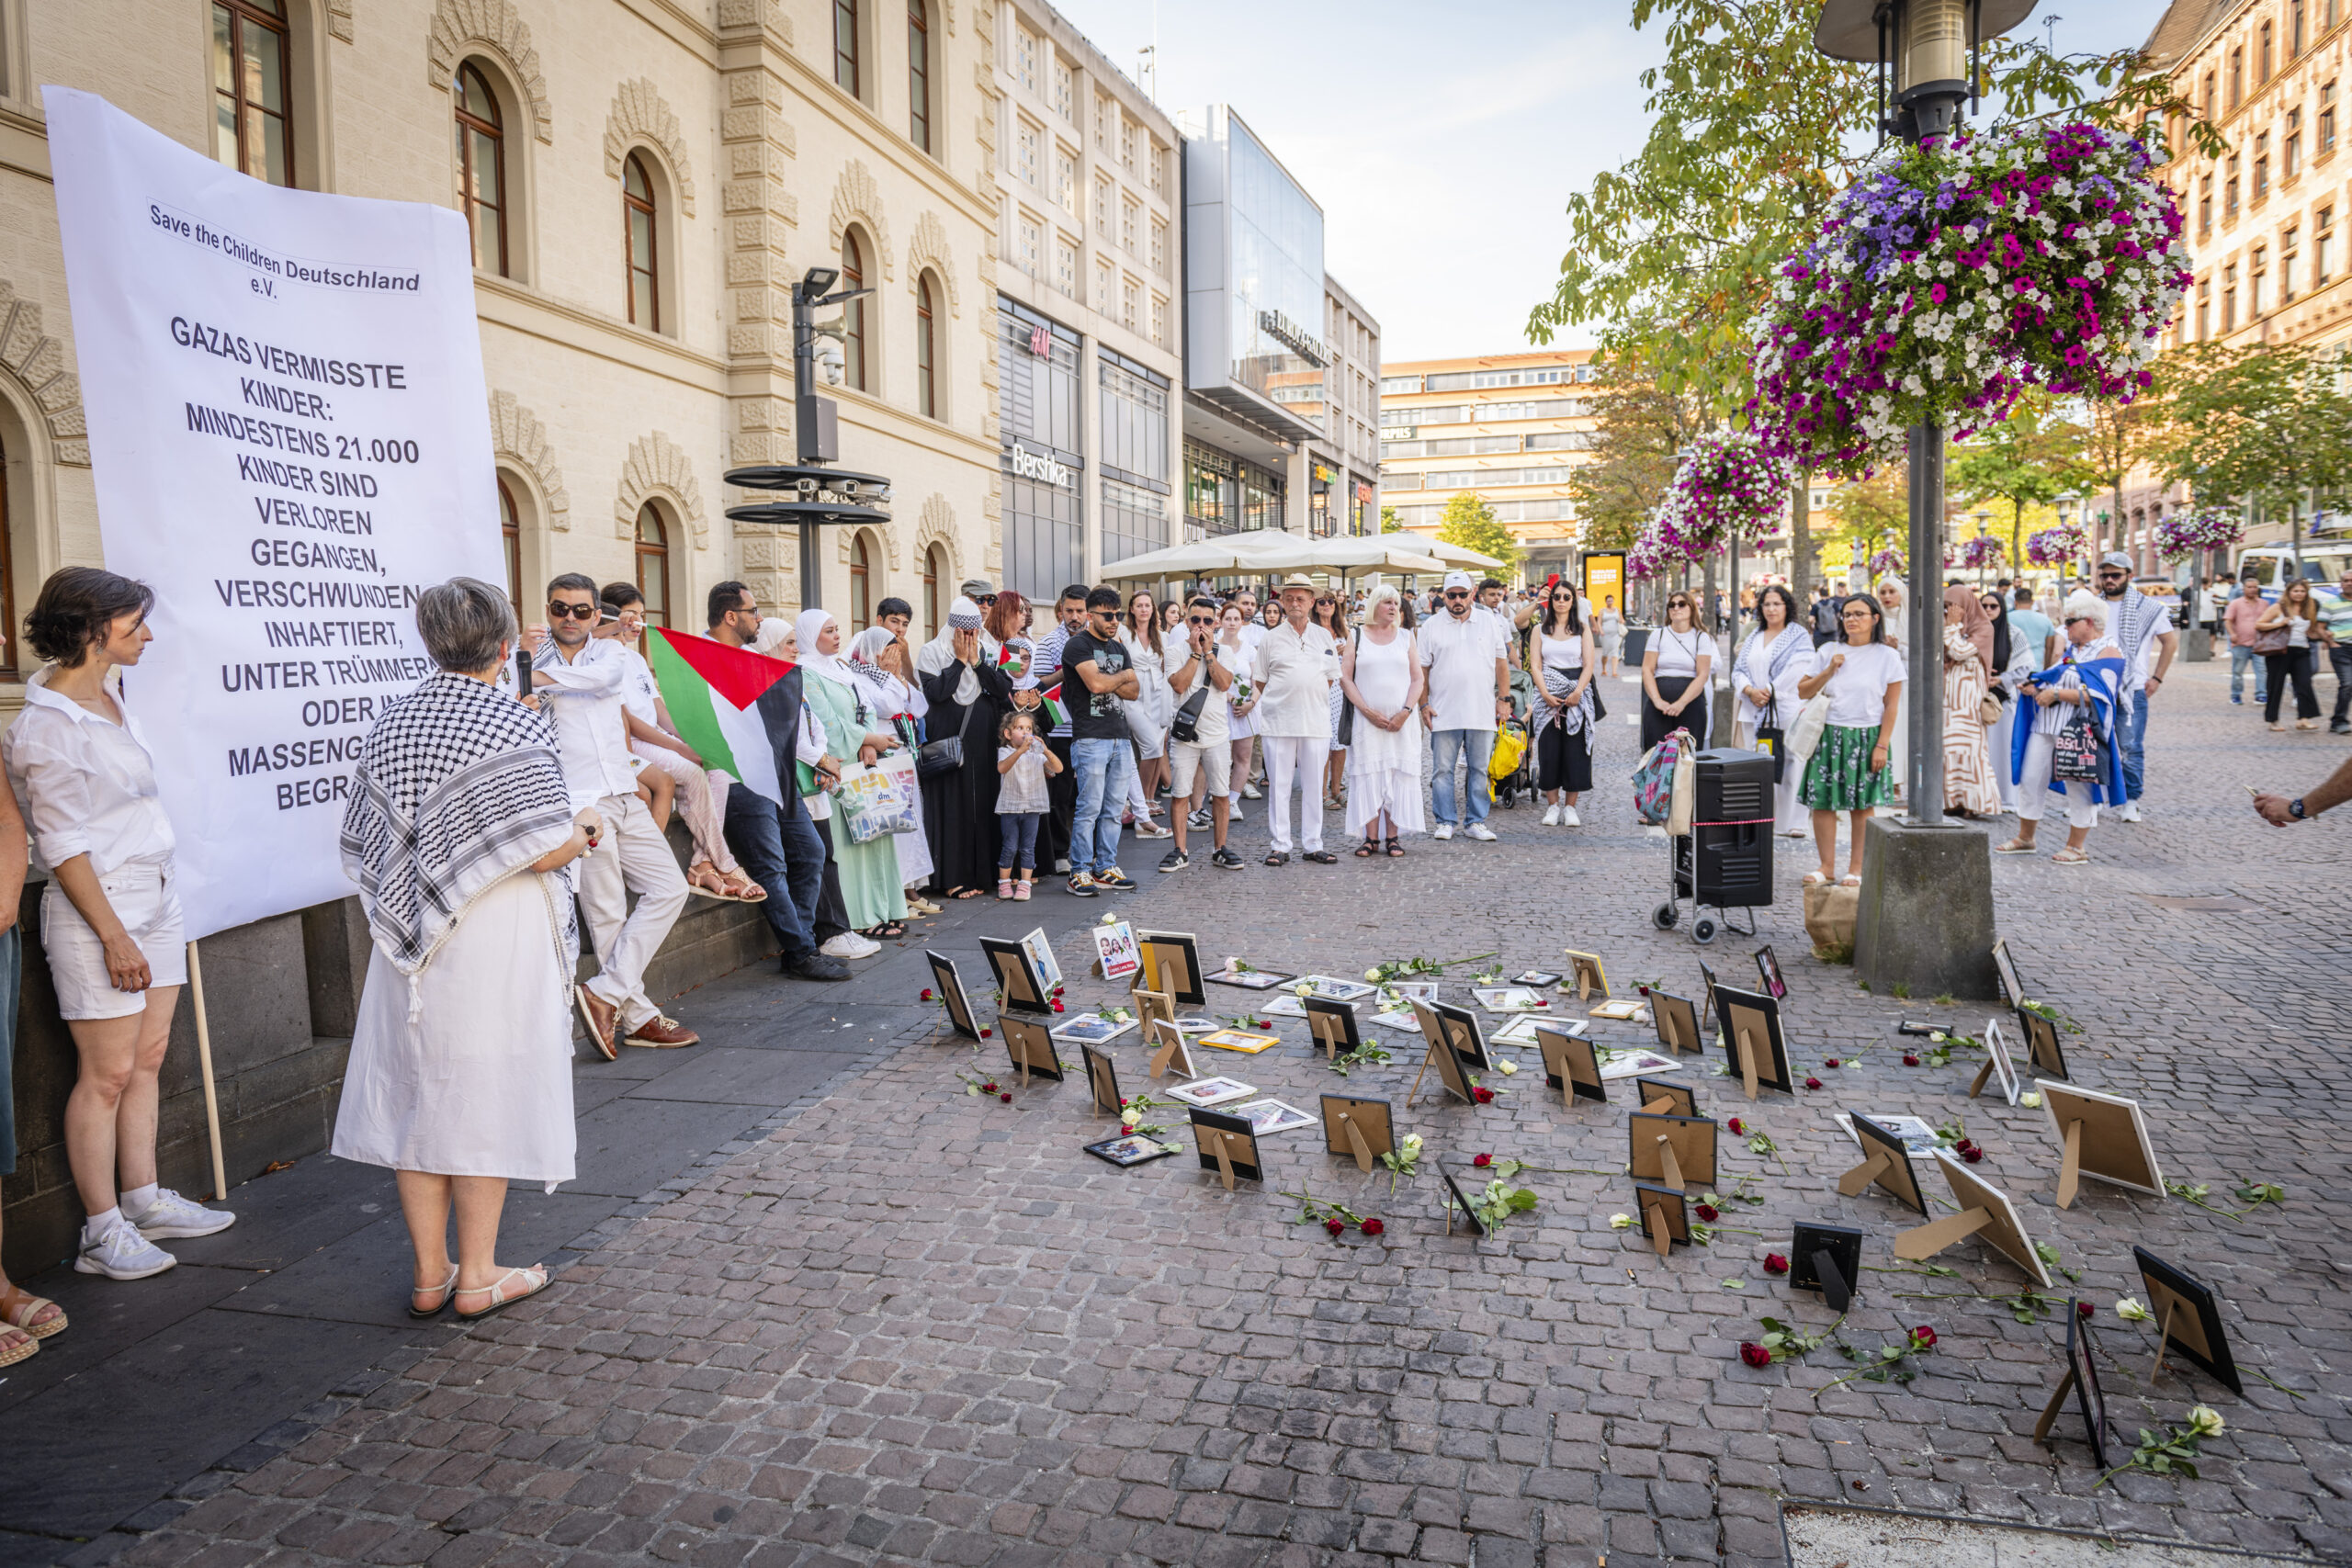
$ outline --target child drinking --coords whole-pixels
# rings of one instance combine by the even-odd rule
[[[1061,762],[1035,734],[1035,721],[1028,711],[1008,711],[1001,724],[998,765],[1001,780],[997,808],[1001,820],[1000,875],[997,897],[1025,901],[1031,898],[1039,828],[1049,807],[1046,779],[1063,771]],[[1019,872],[1017,886],[1013,877],[1016,866]]]

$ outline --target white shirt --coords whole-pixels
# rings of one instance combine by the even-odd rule
[[[152,757],[139,723],[117,692],[125,722],[119,726],[47,689],[54,666],[37,672],[25,688],[26,707],[0,742],[6,773],[28,822],[35,864],[47,871],[86,852],[94,874],[102,877],[129,863],[169,864],[176,842],[160,799]]]
[[[1324,627],[1310,621],[1301,629],[1294,629],[1286,619],[1263,634],[1253,658],[1253,671],[1262,694],[1254,714],[1257,734],[1272,737],[1328,738],[1330,733],[1329,689],[1339,673],[1338,645]]]
[[[1504,656],[1505,638],[1497,617],[1473,613],[1458,620],[1447,610],[1423,620],[1416,630],[1421,665],[1429,671],[1429,699],[1435,730],[1494,730],[1498,684],[1495,661]]]
[[[574,660],[567,660],[558,646],[543,642],[533,657],[534,674],[545,673],[553,684],[539,691],[557,733],[560,758],[575,813],[606,798],[632,795],[636,789],[637,761],[628,747],[626,695],[630,677],[628,650],[613,640],[590,638]]]
[[[1170,648],[1167,658],[1170,677],[1181,671],[1188,660],[1193,661],[1194,677],[1185,689],[1174,694],[1175,707],[1181,707],[1203,684],[1211,682],[1209,664],[1213,661],[1226,668],[1229,675],[1239,673],[1226,660],[1242,655],[1213,641],[1209,660],[1193,660],[1188,641]],[[1230,686],[1225,694],[1217,692],[1212,683],[1209,697],[1203,702],[1195,722],[1196,745],[1205,747],[1227,743],[1229,733]]]
[[[616,642],[623,655],[628,669],[624,682],[622,700],[628,712],[649,727],[659,728],[658,709],[656,705],[660,700],[658,682],[646,660],[636,651]]]
[[[1658,654],[1654,672],[1658,677],[1692,677],[1696,674],[1698,656],[1713,653],[1713,645],[1707,634],[1701,630],[1677,631],[1668,626],[1654,630],[1649,647]]]
[[[1904,657],[1894,649],[1880,642],[1855,647],[1841,641],[1825,644],[1815,651],[1809,673],[1816,674],[1829,668],[1832,660],[1842,653],[1845,661],[1825,688],[1831,698],[1826,724],[1843,728],[1868,728],[1881,724],[1884,716],[1886,688],[1905,679]]]

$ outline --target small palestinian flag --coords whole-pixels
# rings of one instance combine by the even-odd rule
[[[774,745],[755,705],[762,694],[795,665],[706,637],[649,626],[648,652],[663,702],[679,734],[702,757],[707,767],[727,773],[761,795],[783,805],[783,789],[776,772]]]
[[[1041,691],[1043,708],[1048,721],[1048,728],[1060,728],[1069,723],[1070,714],[1061,698],[1062,683],[1057,682],[1054,686]]]

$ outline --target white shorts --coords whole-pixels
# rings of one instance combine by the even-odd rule
[[[1206,774],[1208,796],[1230,794],[1231,751],[1229,742],[1221,740],[1204,745],[1170,739],[1169,746],[1171,793],[1175,801],[1190,800],[1197,773]]]
[[[41,899],[41,935],[62,1019],[90,1021],[129,1017],[145,1010],[146,993],[117,990],[108,976],[103,943],[52,876]],[[187,983],[186,950],[181,910],[167,866],[131,863],[100,877],[99,885],[113,910],[147,959],[154,989]]]

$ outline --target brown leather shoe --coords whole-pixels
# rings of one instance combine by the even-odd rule
[[[673,1020],[658,1014],[627,1033],[623,1043],[630,1045],[652,1048],[677,1048],[699,1043],[699,1034]]]
[[[584,983],[575,987],[576,1002],[594,1045],[601,1056],[607,1062],[616,1060],[617,1053],[614,1042],[618,1018],[616,1008],[595,996]]]

